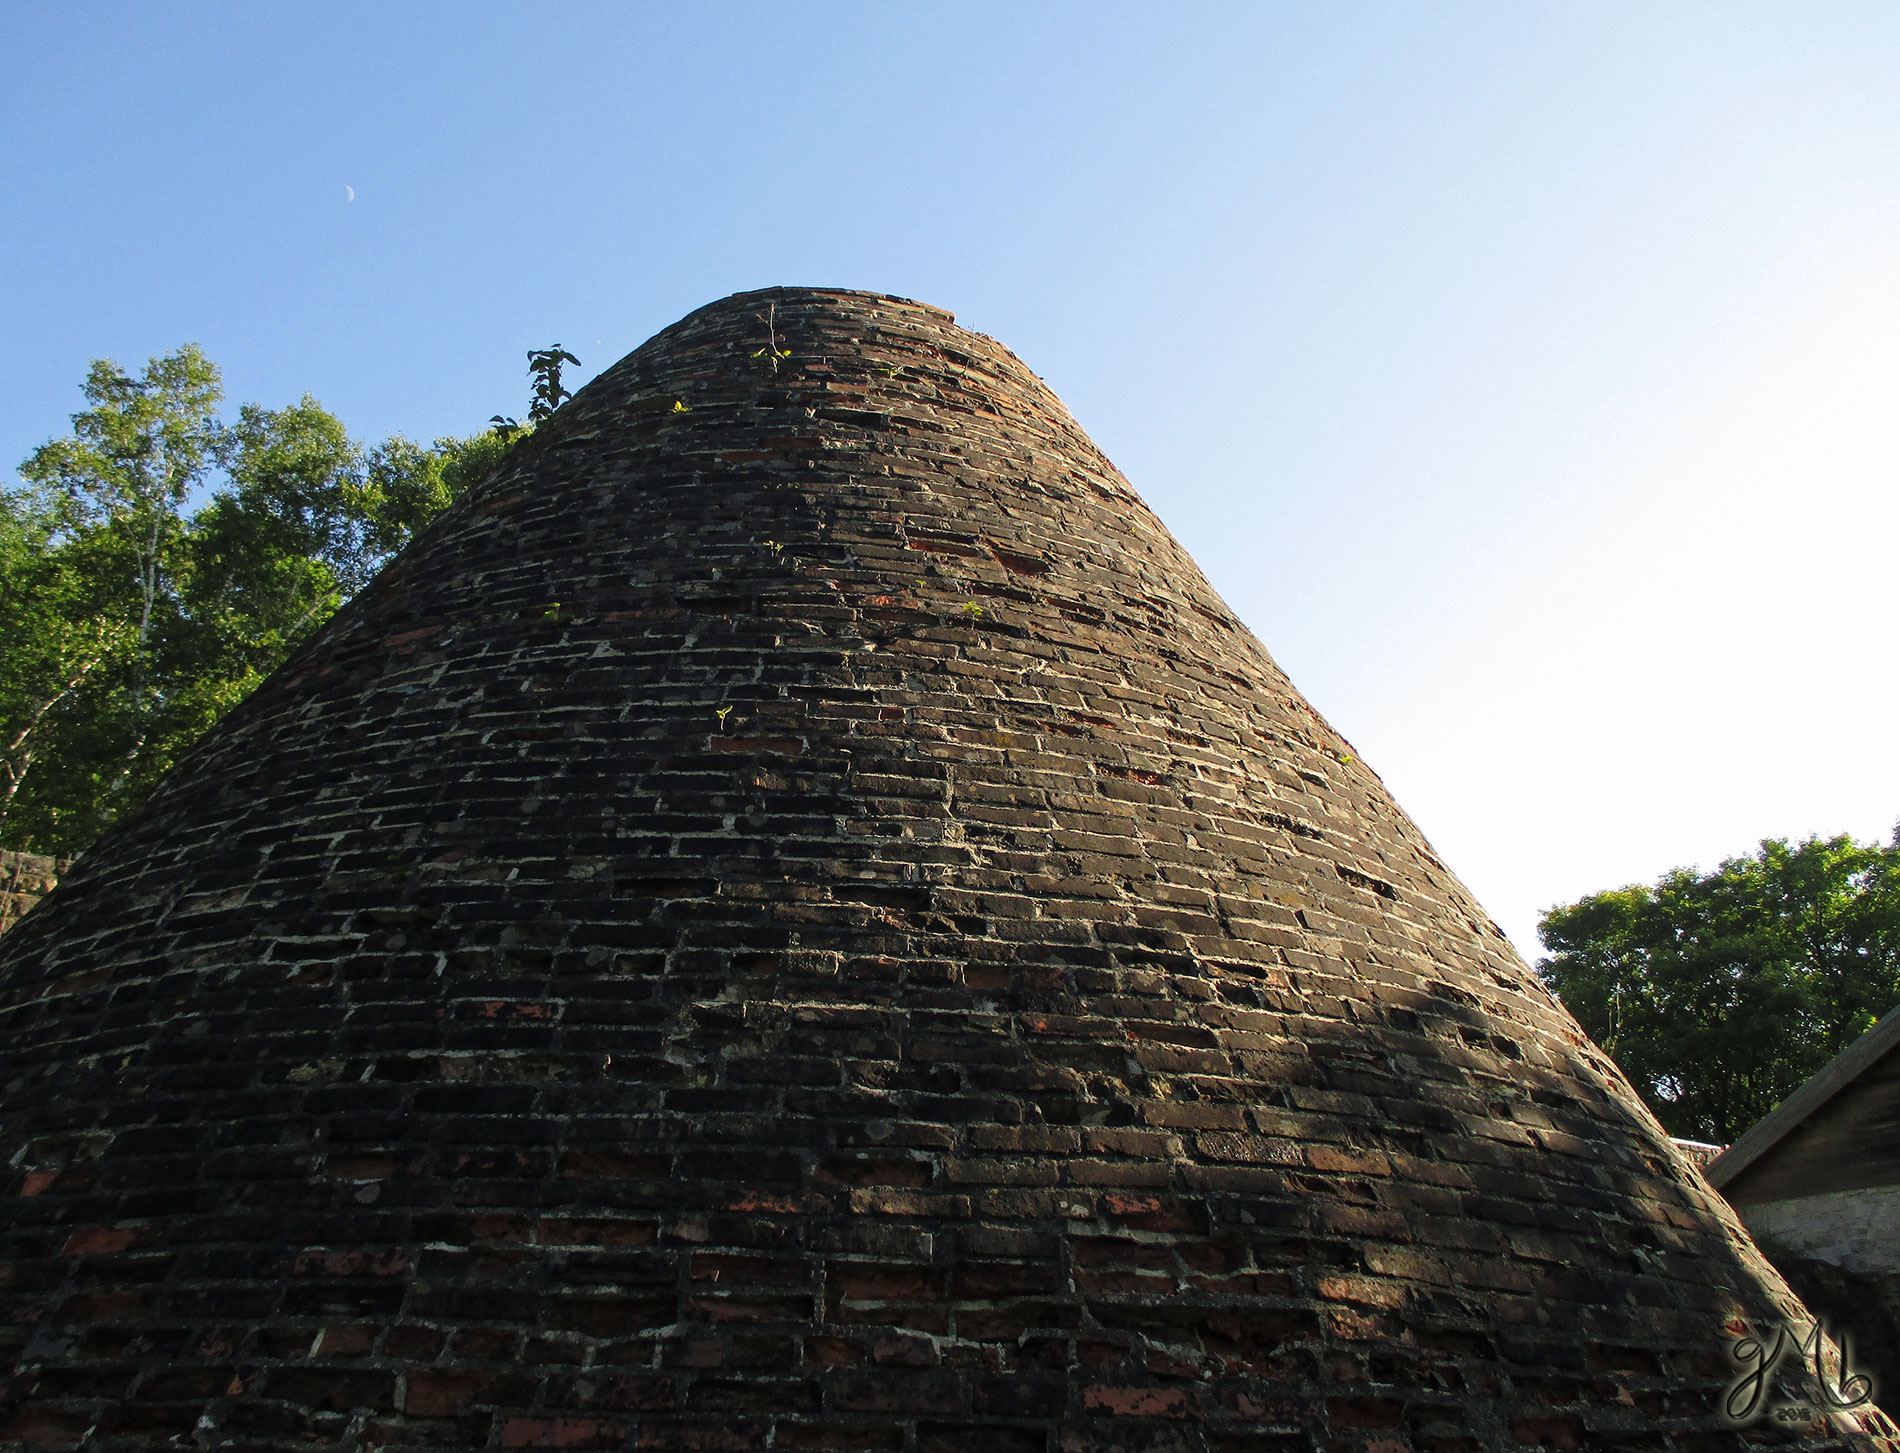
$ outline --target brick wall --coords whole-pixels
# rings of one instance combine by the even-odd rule
[[[0,946],[1,1365],[8,1367],[0,1446],[1017,1450],[1399,1450],[1849,1447],[1847,1425],[1735,1430],[1720,1415],[1738,1328],[1799,1311],[1743,1234],[1350,748],[1300,696],[1054,397],[1004,349],[928,307],[860,294],[783,290],[720,302],[670,328],[590,385],[245,703]],[[768,309],[788,358],[765,354]]]

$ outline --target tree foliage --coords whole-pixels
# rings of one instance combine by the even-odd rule
[[[136,379],[105,359],[91,365],[71,434],[42,446],[20,467],[21,485],[0,492],[0,845],[59,854],[76,853],[137,800],[195,738],[261,681],[435,515],[499,461],[509,442],[492,431],[425,447],[398,436],[366,450],[311,396],[279,410],[246,403],[228,426],[216,414],[222,396],[218,370],[195,345],[151,361]]]
[[[529,371],[534,380],[529,417],[532,424],[544,423],[571,395],[562,382],[563,363],[579,366],[580,360],[557,344],[548,348],[528,351]]]
[[[1709,874],[1677,868],[1651,887],[1631,886],[1599,893],[1545,913],[1538,928],[1548,952],[1538,971],[1596,1041],[1614,1058],[1672,1134],[1724,1144],[1732,1141],[1900,1001],[1900,828],[1890,845],[1860,844],[1847,836],[1801,842],[1767,839],[1754,856],[1729,859]]]

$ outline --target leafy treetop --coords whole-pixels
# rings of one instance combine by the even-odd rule
[[[1672,1135],[1729,1144],[1900,1001],[1900,832],[1889,845],[1860,844],[1847,836],[1802,841],[1765,840],[1755,855],[1726,860],[1711,873],[1677,868],[1653,885],[1611,889],[1547,911],[1539,925],[1547,956],[1537,969],[1591,1036],[1612,1056]]]
[[[130,807],[191,742],[267,675],[450,501],[501,460],[509,441],[493,430],[424,447],[397,435],[370,449],[352,441],[340,421],[309,396],[280,410],[246,403],[228,426],[216,416],[222,393],[218,369],[189,344],[131,376],[107,359],[91,365],[71,433],[42,446],[20,467],[21,485],[0,491],[0,846],[60,854],[76,853]]]

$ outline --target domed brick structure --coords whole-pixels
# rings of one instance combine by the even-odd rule
[[[564,1448],[1445,1453],[1538,1447],[1640,1450],[1874,1446],[1888,1426],[1871,1408],[1803,1412],[1791,1380],[1750,1403],[1736,1339],[1803,1314],[1717,1201],[1350,749],[1301,698],[1056,399],[1004,349],[927,306],[859,293],[784,289],[725,299],[671,327],[588,386],[235,712],[0,945],[2,1447]]]

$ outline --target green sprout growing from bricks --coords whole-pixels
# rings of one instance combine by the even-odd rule
[[[984,607],[976,601],[969,601],[962,606],[962,610],[968,614],[972,619],[980,619],[984,612]]]
[[[776,303],[769,306],[766,314],[754,314],[758,319],[766,325],[767,333],[767,346],[754,351],[750,356],[754,359],[765,355],[771,359],[774,373],[778,372],[780,360],[791,356],[791,350],[780,347],[776,333],[775,320]]]
[[[784,543],[774,540],[767,540],[763,543],[772,550],[775,554],[782,553],[785,547]]]
[[[535,381],[529,416],[531,424],[539,424],[551,416],[572,394],[563,387],[561,376],[564,362],[580,367],[580,360],[558,344],[548,348],[528,351],[529,370]]]
[[[716,709],[714,713],[719,722],[722,729],[727,718],[733,709],[731,706],[724,706]]]

